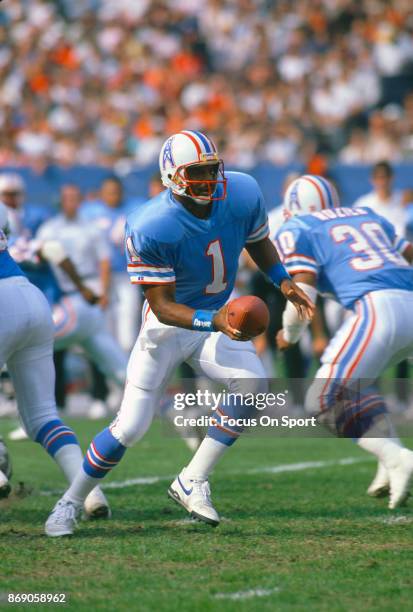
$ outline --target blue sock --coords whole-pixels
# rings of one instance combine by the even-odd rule
[[[374,393],[364,396],[356,402],[352,403],[344,409],[342,414],[337,421],[337,428],[341,435],[356,440],[366,434],[368,430],[372,427],[377,417],[381,416],[387,413],[387,408],[383,398],[379,395]]]
[[[86,453],[83,463],[83,468],[86,474],[94,478],[102,478],[112,469],[117,465],[127,449],[113,436],[109,428],[105,428],[102,432],[97,435],[91,443]]]
[[[213,416],[214,420],[214,424],[209,425],[207,432],[208,436],[227,446],[231,446],[237,439],[243,431],[244,427],[241,425],[243,420],[247,421],[255,411],[255,407],[253,406],[237,405],[237,400],[227,405],[224,408],[220,407],[215,411]],[[233,420],[239,421],[240,425],[233,422]]]
[[[37,435],[35,441],[41,444],[49,454],[53,457],[59,449],[66,445],[71,444],[79,445],[78,441],[73,431],[68,427],[59,419],[55,419],[46,423],[40,430]]]

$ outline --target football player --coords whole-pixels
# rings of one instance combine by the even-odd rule
[[[312,317],[314,305],[291,280],[268,237],[267,215],[262,194],[255,180],[249,175],[233,172],[224,173],[223,163],[212,140],[200,132],[185,130],[168,138],[160,151],[160,170],[165,190],[129,215],[126,230],[126,249],[131,283],[144,287],[146,301],[143,308],[143,325],[129,360],[124,398],[118,415],[111,425],[95,437],[88,450],[82,468],[75,481],[57,503],[46,523],[46,534],[56,536],[73,533],[78,512],[86,495],[120,460],[127,449],[143,436],[151,424],[158,401],[176,366],[186,361],[199,373],[227,385],[231,392],[242,393],[247,378],[249,392],[266,391],[265,372],[249,338],[228,324],[226,303],[233,289],[240,254],[244,246],[257,264],[293,303],[299,316]],[[220,519],[211,502],[208,477],[215,465],[240,434],[240,428],[224,426],[225,416],[238,417],[245,413],[245,406],[234,405],[227,408],[227,415],[215,412],[215,421],[189,464],[170,486],[168,494],[196,518],[216,526]]]
[[[60,467],[68,481],[72,481],[82,462],[82,453],[74,432],[61,421],[57,412],[54,395],[53,324],[49,305],[43,293],[36,287],[30,283],[9,253],[7,237],[9,230],[7,208],[0,202],[0,368],[6,364],[14,385],[19,414],[29,437],[43,446]],[[87,514],[91,516],[107,515],[110,510],[101,490],[96,487],[85,500],[84,507]],[[0,486],[8,495],[7,474],[1,473]]]
[[[289,219],[277,232],[275,240],[286,267],[297,283],[311,299],[315,300],[318,292],[332,296],[345,308],[354,312],[344,322],[329,343],[321,358],[321,366],[307,394],[307,409],[320,415],[321,420],[332,426],[337,434],[355,439],[360,447],[376,456],[379,462],[378,471],[368,490],[369,495],[376,496],[390,492],[389,508],[396,508],[406,499],[413,471],[413,452],[403,447],[393,428],[383,399],[375,390],[373,383],[384,369],[413,353],[413,270],[410,264],[413,259],[413,245],[397,236],[392,224],[367,207],[341,208],[335,188],[322,177],[306,175],[294,181],[287,190],[284,203],[285,214]],[[306,325],[288,304],[283,315],[283,328],[278,335],[278,346],[283,350],[298,341]]]

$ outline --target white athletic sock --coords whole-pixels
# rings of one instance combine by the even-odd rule
[[[185,470],[185,477],[197,480],[206,480],[214,468],[216,464],[223,455],[230,447],[207,436],[203,441]]]
[[[101,479],[91,477],[84,472],[83,467],[81,467],[68,489],[64,494],[63,498],[77,505],[82,505],[88,495],[96,486],[100,484]]]
[[[398,438],[375,438],[364,436],[358,440],[358,444],[362,449],[375,455],[385,467],[392,466],[398,459],[402,446]]]
[[[54,455],[54,459],[61,469],[69,483],[71,484],[82,465],[83,458],[80,447],[76,444],[67,444],[59,449]]]

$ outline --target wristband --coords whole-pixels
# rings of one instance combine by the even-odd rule
[[[195,310],[192,321],[192,329],[199,331],[210,332],[215,331],[213,323],[213,318],[215,314],[215,311],[205,310]]]
[[[283,280],[291,280],[291,277],[286,269],[282,263],[278,262],[271,267],[266,273],[273,283],[279,288]]]

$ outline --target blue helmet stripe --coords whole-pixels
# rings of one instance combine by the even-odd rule
[[[334,208],[334,203],[329,185],[328,184],[321,176],[317,176],[318,179],[321,183],[325,189],[326,193],[327,193],[329,208]]]
[[[212,151],[211,147],[207,138],[200,132],[196,131],[192,131],[192,133],[196,135],[201,141],[203,144],[205,148],[206,153],[211,153]]]

